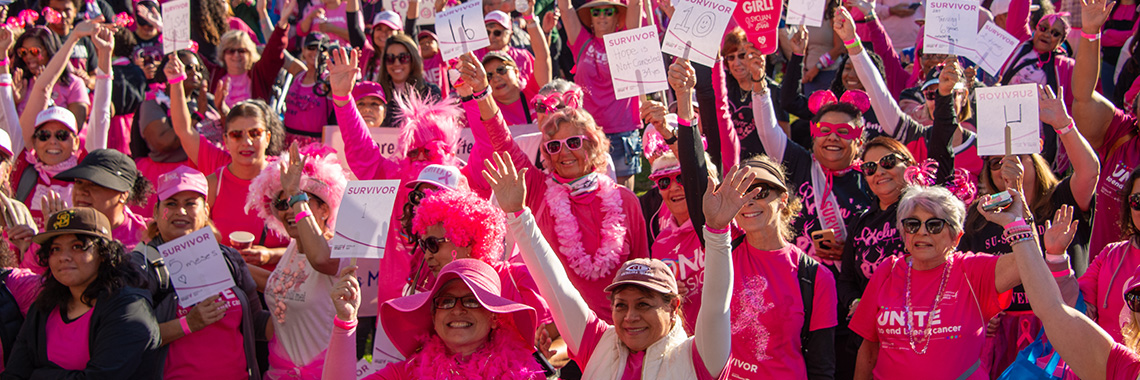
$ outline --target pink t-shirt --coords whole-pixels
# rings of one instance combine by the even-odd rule
[[[218,302],[224,302],[226,310],[222,319],[200,330],[173,341],[169,346],[164,375],[164,379],[244,379],[249,378],[244,347],[244,340],[241,329],[242,313],[241,302],[231,287],[223,291]],[[177,314],[179,318],[187,315],[191,309],[178,307]]]
[[[226,73],[225,78],[230,80],[230,86],[225,101],[226,107],[231,107],[240,102],[251,98],[251,80],[248,73],[246,74],[234,76]]]
[[[134,247],[142,241],[146,232],[147,228],[148,219],[139,215],[133,213],[130,207],[124,207],[124,222],[112,230],[112,237],[121,242],[127,251],[133,250]]]
[[[661,260],[673,269],[676,280],[683,296],[682,307],[685,331],[692,334],[700,308],[704,276],[705,255],[696,231],[692,228],[691,219],[680,226],[676,225],[674,219],[670,216],[667,223],[662,223],[662,230],[653,243],[650,251],[653,258]]]
[[[315,82],[307,85],[302,83],[307,72],[303,71],[295,75],[295,79],[292,83],[285,99],[286,104],[284,124],[289,129],[317,134],[319,135],[328,121],[332,110],[329,98],[325,96],[318,96],[315,92]]]
[[[45,328],[45,332],[47,344],[46,349],[48,360],[62,368],[68,370],[76,371],[85,369],[90,358],[89,343],[90,320],[93,313],[93,307],[73,321],[65,322],[58,308],[50,312]]]
[[[1105,135],[1102,146],[1096,150],[1102,164],[1100,177],[1096,191],[1097,209],[1093,219],[1093,227],[1089,246],[1090,262],[1109,243],[1120,240],[1120,229],[1117,222],[1122,211],[1121,208],[1126,200],[1120,195],[1131,172],[1140,166],[1140,139],[1133,136],[1137,131],[1137,118],[1119,109],[1115,109],[1110,125]],[[1128,139],[1113,150],[1113,146],[1126,137]]]
[[[1114,343],[1108,357],[1106,369],[1106,380],[1135,380],[1140,372],[1140,356],[1130,350],[1119,342]]]
[[[579,352],[570,354],[578,362],[583,370],[588,367],[588,363],[594,351],[600,342],[604,333],[609,329],[614,328],[595,316],[592,312],[588,318],[592,319],[587,323],[579,348]],[[642,380],[641,370],[643,366],[645,357],[645,351],[629,352],[622,375],[621,380]],[[728,379],[728,365],[722,373],[715,376],[708,372],[700,355],[694,340],[689,341],[693,344],[692,359],[695,372],[693,378],[699,380]]]
[[[436,55],[428,59],[423,60],[423,74],[426,81],[430,83],[434,84],[440,88],[443,94],[450,93],[447,79],[445,76],[445,66],[442,59],[442,55],[437,53]],[[364,65],[365,61],[362,55],[360,63]]]
[[[171,171],[181,166],[186,166],[194,169],[194,164],[187,159],[183,161],[170,163],[156,162],[147,156],[136,160],[136,166],[140,174],[154,184],[158,183],[158,177],[163,174]],[[157,192],[149,196],[145,206],[132,206],[132,211],[136,214],[148,218],[153,218],[153,214],[157,203]]]
[[[348,2],[341,2],[337,8],[329,8],[323,3],[311,7],[301,14],[307,14],[313,11],[318,7],[325,9],[325,23],[344,29],[348,29],[346,7]],[[350,46],[348,41],[333,33],[325,33],[333,42],[337,42],[342,46]],[[363,18],[363,12],[357,12],[358,21],[357,25],[365,25]],[[314,20],[311,31],[317,31],[318,21]],[[306,35],[309,33],[305,32],[300,35]]]
[[[257,215],[256,211],[247,214],[244,210],[251,180],[243,180],[232,174],[226,167],[232,160],[228,153],[211,143],[204,137],[200,136],[199,158],[196,165],[200,171],[207,175],[217,175],[217,186],[214,203],[211,207],[211,218],[220,233],[219,240],[226,245],[234,245],[229,240],[228,235],[235,231],[244,231],[252,233],[256,238],[254,244],[271,248],[286,247],[289,243],[288,237],[284,237],[265,227],[265,221]],[[260,241],[263,231],[265,238],[264,245]]]
[[[506,104],[496,101],[503,118],[509,126],[535,123],[537,119],[536,110],[531,103],[531,99],[540,92],[536,81],[532,80],[527,83],[526,87],[522,88],[519,100],[510,104]]]
[[[808,379],[802,349],[801,333],[804,321],[804,308],[797,271],[799,256],[805,254],[792,243],[777,251],[760,251],[745,242],[733,251],[734,282],[731,302],[732,322],[732,357],[729,371],[732,379]],[[809,329],[813,331],[837,326],[837,300],[834,274],[821,264],[816,273],[812,316]]]
[[[574,81],[590,95],[584,98],[583,108],[593,116],[598,125],[602,127],[605,133],[610,134],[631,131],[640,127],[639,112],[640,103],[637,96],[617,101],[615,94],[607,56],[602,38],[596,37],[582,29],[576,41],[571,41],[570,49],[577,63],[574,69],[575,74]],[[628,64],[637,65],[640,63],[635,61]]]
[[[995,269],[998,257],[993,255],[955,252],[947,262],[933,269],[913,272],[911,308],[913,330],[922,333],[930,320],[932,337],[926,342],[915,342],[915,348],[927,347],[925,354],[918,354],[912,349],[907,332],[906,299],[909,255],[892,257],[876,270],[849,325],[851,330],[871,342],[879,342],[880,348],[873,372],[874,378],[885,379],[911,378],[918,373],[924,374],[924,380],[956,379],[979,360],[985,341],[985,329],[989,320],[1002,309],[996,289]],[[942,299],[930,318],[932,304],[940,286],[945,265],[952,265],[948,274]],[[987,371],[978,369],[966,379],[981,380],[988,379]]]
[[[14,268],[5,281],[5,283],[9,291],[13,295],[22,314],[26,314],[31,305],[35,300],[41,288],[40,281],[42,277],[38,274],[28,269],[22,268]],[[4,357],[5,353],[0,348],[0,372],[4,371]]]
[[[1131,319],[1131,312],[1125,305],[1123,295],[1127,287],[1140,272],[1135,271],[1140,267],[1140,250],[1127,241],[1123,241],[1110,244],[1091,262],[1088,269],[1078,280],[1081,292],[1084,296],[1084,301],[1097,307],[1097,315],[1096,322],[1117,342],[1123,342],[1122,329]]]
[[[62,107],[66,107],[73,103],[80,103],[90,106],[91,102],[91,98],[89,92],[82,79],[73,74],[70,74],[70,83],[64,84],[59,80],[53,87],[51,94],[51,98],[55,104]],[[31,83],[27,83],[25,89],[24,97],[21,98],[21,102],[17,106],[17,110],[22,113],[32,88]]]

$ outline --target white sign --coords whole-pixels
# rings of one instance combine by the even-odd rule
[[[728,0],[678,0],[675,5],[674,17],[670,21],[661,48],[662,52],[678,57],[687,58],[694,62],[710,67],[714,65],[718,54],[721,40],[736,4]],[[686,56],[686,47],[689,48]]]
[[[177,51],[190,48],[190,8],[189,0],[171,0],[162,4],[161,8],[163,24],[162,37],[164,54],[170,54]]]
[[[616,99],[624,99],[644,94],[667,90],[669,86],[667,81],[665,67],[655,25],[604,35],[605,48],[611,73]]]
[[[364,380],[374,373],[378,372],[381,369],[389,363],[376,363],[376,364],[369,362],[367,358],[363,358],[358,361],[356,369],[356,379],[360,380]]]
[[[824,16],[826,4],[825,0],[792,0],[788,2],[786,18],[786,24],[791,25],[803,25],[815,27],[821,27]]]
[[[490,45],[483,16],[481,1],[469,1],[457,6],[449,8],[437,14],[436,31],[440,52],[444,61],[448,61],[461,55]]]
[[[1007,60],[1019,43],[1016,38],[992,22],[987,22],[979,32],[977,39],[976,50],[970,58],[973,61],[978,63],[983,70],[992,75],[997,75]]]
[[[1041,153],[1037,84],[1023,84],[1018,85],[979,88],[975,89],[979,117],[977,127],[979,156],[998,156],[1005,155],[1005,127],[1009,126],[1011,130],[1011,154],[1024,154]]]
[[[933,54],[944,54],[968,56],[973,53],[978,33],[978,0],[933,0],[926,3],[926,10],[925,31],[923,49],[924,53]]]
[[[382,321],[377,319],[375,334],[373,339],[374,343],[372,354],[372,366],[379,370],[389,364],[403,361],[405,359],[398,349],[394,345],[385,331]]]
[[[162,256],[179,300],[179,305],[184,308],[189,308],[207,298],[235,286],[232,276],[221,249],[210,227],[205,227],[194,232],[161,245],[157,248]]]
[[[379,259],[384,257],[385,250],[393,208],[400,184],[400,180],[369,180],[367,181],[350,181],[347,185],[338,210],[337,223],[331,243],[332,247],[331,258],[346,258],[350,257]]]
[[[421,1],[419,4],[419,13],[416,21],[416,25],[425,25],[434,24],[436,17],[434,7],[434,2],[430,1]],[[399,14],[401,17],[406,19],[409,2],[408,0],[383,0],[382,2],[384,10],[391,10]]]

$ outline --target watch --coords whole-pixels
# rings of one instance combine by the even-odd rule
[[[297,203],[302,202],[306,202],[310,199],[307,193],[302,191],[295,195],[289,198],[289,202],[288,203],[290,207],[294,206]]]
[[[664,138],[664,142],[668,145],[671,145],[677,142],[678,141],[678,137],[675,132],[674,135],[672,137],[665,139]]]

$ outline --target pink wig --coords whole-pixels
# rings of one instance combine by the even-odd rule
[[[394,97],[400,112],[398,119],[404,121],[400,128],[397,145],[397,153],[401,160],[406,158],[408,151],[425,147],[432,162],[451,162],[459,138],[461,127],[457,121],[464,113],[456,104],[453,98],[447,98],[434,102],[429,99],[422,97],[415,91],[410,91],[408,95],[398,95]]]
[[[347,179],[334,150],[326,146],[314,143],[300,149],[301,155],[307,157],[302,173],[300,186],[301,190],[316,196],[330,207],[330,215],[326,226],[331,229],[335,227],[336,214],[347,183]],[[271,204],[281,195],[282,189],[280,168],[278,162],[289,162],[289,153],[285,152],[278,158],[271,157],[269,163],[264,171],[251,181],[245,209],[246,213],[256,210],[258,216],[264,219],[268,228],[288,237],[286,229],[278,218],[277,212]]]
[[[501,210],[473,192],[460,190],[447,191],[429,192],[416,209],[412,224],[412,232],[418,235],[424,235],[429,227],[436,224],[442,224],[445,231],[444,236],[457,246],[470,246],[472,250],[472,257],[496,267],[502,262],[503,240],[506,232],[505,217]]]

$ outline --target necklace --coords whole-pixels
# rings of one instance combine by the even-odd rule
[[[905,296],[906,332],[912,352],[920,355],[924,355],[929,347],[932,327],[932,319],[937,313],[938,306],[942,298],[944,289],[947,281],[949,271],[953,263],[952,255],[946,262],[944,266],[938,291],[929,312],[926,317],[926,321],[925,326],[921,332],[915,330],[911,324],[914,318],[911,305],[911,282],[913,263],[913,259],[907,261],[906,291]],[[921,350],[915,346],[919,343],[923,343]]]
[[[559,253],[565,256],[570,267],[578,275],[592,281],[597,280],[609,274],[611,270],[621,264],[620,255],[623,247],[626,228],[623,224],[626,216],[622,208],[621,194],[610,179],[603,175],[598,175],[597,196],[602,199],[601,209],[603,213],[601,237],[599,246],[594,254],[587,254],[583,246],[578,220],[571,212],[570,191],[566,185],[559,184],[551,179],[547,179],[548,189],[545,196],[546,203],[555,221],[554,228],[559,245]]]

